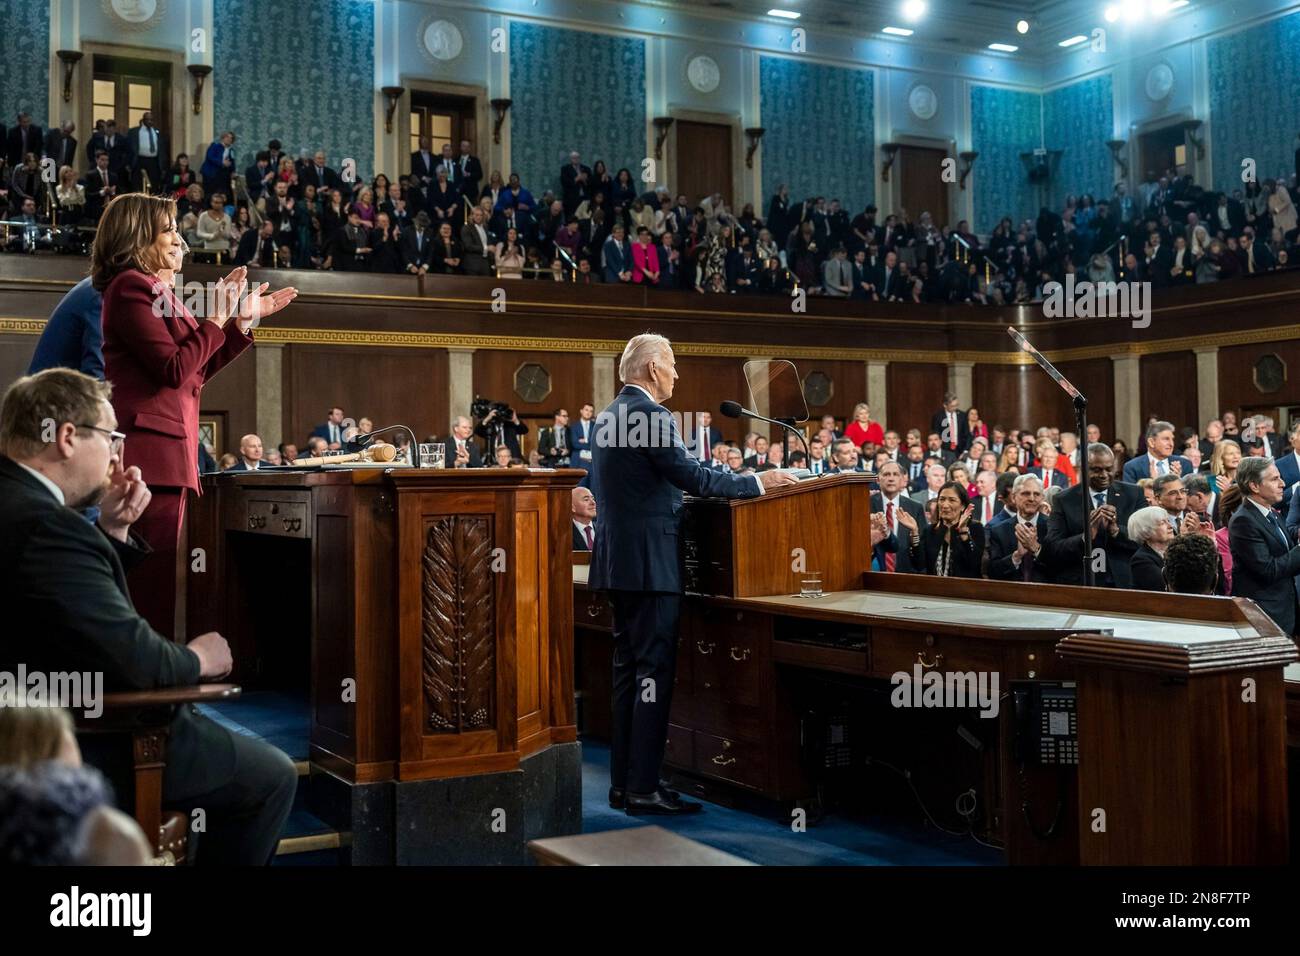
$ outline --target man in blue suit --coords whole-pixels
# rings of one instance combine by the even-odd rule
[[[42,332],[27,373],[34,374],[49,368],[60,367],[75,369],[100,380],[104,380],[103,339],[101,310],[102,294],[91,286],[91,278],[87,277],[75,285],[59,302]]]
[[[1287,512],[1293,499],[1293,487],[1300,479],[1300,417],[1292,423],[1289,433],[1290,450],[1285,454],[1277,457],[1275,462],[1285,487],[1281,510]]]
[[[1151,478],[1166,474],[1190,475],[1193,471],[1190,461],[1184,457],[1174,454],[1174,425],[1165,421],[1156,421],[1147,426],[1146,436],[1147,454],[1137,456],[1126,463],[1123,468],[1122,478],[1124,482],[1135,484],[1143,478]]]
[[[1229,523],[1229,545],[1233,563],[1232,594],[1253,599],[1287,636],[1295,634],[1297,614],[1297,594],[1296,575],[1300,573],[1300,546],[1288,538],[1274,510],[1281,501],[1284,488],[1282,479],[1271,458],[1251,456],[1242,460],[1235,479],[1245,498]]]
[[[605,241],[603,248],[604,281],[608,283],[631,283],[633,265],[630,245],[626,242],[622,223],[614,223],[611,236]]]
[[[596,423],[594,413],[594,405],[590,402],[584,402],[580,407],[579,418],[568,425],[569,437],[569,446],[574,452],[570,466],[590,470],[596,432]]]
[[[598,417],[592,468],[592,488],[601,514],[590,564],[589,588],[611,593],[614,646],[610,805],[633,814],[681,815],[700,808],[658,785],[672,700],[682,587],[679,539],[683,492],[696,496],[751,498],[773,488],[794,484],[795,479],[781,469],[740,476],[710,470],[688,453],[668,410],[661,404],[671,397],[677,376],[671,344],[662,336],[642,333],[629,341],[620,360],[619,377],[625,384],[616,398]]]

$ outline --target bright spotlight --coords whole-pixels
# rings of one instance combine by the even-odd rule
[[[1030,26],[1027,20],[1021,19],[1016,23],[1016,29],[1019,34],[1026,34],[1029,32]]]
[[[1110,5],[1105,8],[1104,15],[1106,22],[1113,23],[1119,19],[1120,15],[1120,8],[1116,5]]]
[[[902,7],[902,14],[904,18],[910,21],[916,21],[924,17],[927,10],[927,5],[925,0],[904,0]]]

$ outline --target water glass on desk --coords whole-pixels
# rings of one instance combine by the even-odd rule
[[[440,443],[420,443],[419,448],[419,467],[424,468],[445,468],[445,446]]]
[[[803,575],[801,579],[801,586],[800,597],[807,598],[819,598],[823,596],[821,575],[820,572],[811,572]]]

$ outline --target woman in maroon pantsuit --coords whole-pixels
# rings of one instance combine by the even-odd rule
[[[173,637],[176,596],[182,581],[177,576],[177,548],[184,520],[186,490],[199,491],[197,466],[198,422],[202,384],[252,344],[251,326],[287,305],[297,294],[291,287],[263,296],[266,286],[255,289],[240,309],[246,271],[240,267],[222,280],[215,294],[205,299],[205,310],[214,313],[197,319],[173,292],[172,286],[183,259],[184,245],[176,226],[173,200],[134,193],[116,197],[105,210],[92,249],[92,285],[103,293],[105,377],[113,384],[113,403],[125,438],[123,466],[138,465],[153,497],[147,509],[133,527],[155,552],[127,575],[135,608],[164,636]]]

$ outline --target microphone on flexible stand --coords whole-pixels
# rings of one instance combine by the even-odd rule
[[[723,401],[719,407],[720,413],[726,417],[733,418],[747,417],[779,426],[798,438],[804,446],[805,455],[810,456],[810,452],[802,434],[796,429],[787,423],[782,421],[766,417],[745,408],[735,401]]]
[[[359,435],[352,441],[362,448],[368,447],[377,435],[387,432],[398,430],[404,430],[410,438],[410,442],[405,463],[414,467],[417,444],[414,432],[406,425],[396,424],[373,430],[365,435]]]

